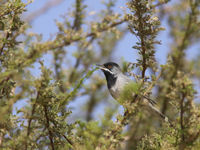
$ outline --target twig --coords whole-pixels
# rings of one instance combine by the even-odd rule
[[[62,136],[63,136],[67,142],[73,146],[73,142],[63,134],[58,131],[61,137]],[[52,120],[51,121],[54,125],[56,128],[56,123]]]
[[[3,44],[1,48],[0,49],[0,55],[2,55],[3,50],[6,44],[6,42],[3,42]],[[10,34],[8,33],[10,32],[6,32],[6,37],[5,38],[7,42],[8,39]]]
[[[146,50],[144,38],[143,31],[144,27],[143,26],[143,22],[141,13],[138,13],[139,26],[139,30],[138,30],[141,43],[142,55],[142,60],[143,58],[142,63],[142,69],[143,67],[142,72],[142,76],[144,82],[145,79],[145,73],[147,68],[146,63]],[[139,5],[137,8],[136,6],[137,12],[141,12],[140,9]]]
[[[96,32],[92,32],[90,33],[89,33],[82,37],[78,37],[73,39],[69,39],[65,40],[64,38],[64,42],[60,44],[54,45],[56,44],[50,45],[52,46],[51,49],[60,48],[58,47],[70,45],[71,43],[79,41],[83,39],[87,39],[85,38],[96,36]],[[125,18],[121,19],[120,21],[116,22],[114,22],[106,27],[98,29],[97,32],[103,32],[107,30],[123,23],[127,21],[127,19]],[[58,39],[55,39],[55,44],[57,40]]]
[[[57,39],[56,39],[53,41],[49,41],[42,44],[39,44],[35,47],[37,47],[37,46],[41,48],[43,46],[42,52],[41,50],[40,53],[43,53],[51,49],[55,49],[60,47],[67,46],[74,42],[77,42],[81,40],[86,38],[95,36],[97,34],[94,32],[92,32],[85,35],[86,36],[79,37],[72,39],[64,40],[60,43],[57,42]],[[36,60],[34,59],[33,59],[36,55],[40,56],[37,51],[38,51],[37,49],[33,49],[27,57],[26,55],[25,61],[20,62],[18,65],[18,69],[21,69],[31,64]],[[117,22],[114,22],[108,26],[100,29],[96,32],[103,32],[107,30],[123,23],[127,21],[127,20],[128,19],[124,18]],[[12,73],[8,75],[14,75],[16,72]],[[44,45],[49,45],[46,47],[42,45]],[[5,79],[0,79],[1,81]],[[59,44],[56,44],[57,43]]]
[[[33,118],[33,116],[35,112],[37,102],[40,95],[40,89],[37,94],[37,96],[34,104],[33,105],[31,115],[28,121],[27,135],[25,136],[27,137],[25,143],[25,150],[27,150],[28,146],[28,139],[31,132],[31,125]]]
[[[183,105],[185,97],[185,95],[183,92],[182,97],[180,103],[180,124],[182,132],[182,142],[186,141],[185,140],[184,131],[185,126],[184,128],[183,116],[184,114],[184,109]]]
[[[62,79],[61,75],[62,71],[58,71],[61,70],[62,59],[61,61],[61,58],[59,62],[57,62],[59,59],[59,53],[58,55],[57,51],[54,51],[54,60],[55,64],[54,62],[55,73],[56,79],[57,81],[61,81]],[[60,86],[59,85],[59,89],[63,94],[65,91],[65,89],[62,82]]]
[[[177,48],[180,52],[178,53],[179,55],[177,60],[174,59],[173,62],[174,60],[175,67],[173,71],[172,76],[171,75],[170,79],[174,79],[175,78],[177,74],[177,70],[182,70],[182,67],[180,67],[181,60],[184,55],[184,51],[186,47],[185,41],[186,42],[190,37],[191,32],[191,28],[193,21],[193,16],[195,15],[195,11],[194,10],[197,6],[197,1],[193,4],[191,4],[191,10],[192,10],[190,14],[189,15],[189,19],[185,32],[184,36],[181,43],[179,47]],[[162,109],[162,113],[165,114],[168,107],[168,100],[166,99],[164,99],[164,101]],[[170,80],[169,85],[171,85],[173,85],[173,80]],[[170,86],[169,87],[167,90],[167,94],[168,93],[171,91]],[[191,1],[190,1],[191,3],[193,2]]]
[[[49,137],[48,135],[49,138],[52,150],[55,150],[54,146],[53,137],[53,133],[50,128],[50,121],[48,116],[47,107],[48,106],[43,105],[45,116],[46,120],[46,124],[45,124],[47,129],[49,133]]]
[[[73,142],[67,138],[63,133],[62,135],[68,143],[70,143],[73,147]]]
[[[76,31],[80,29],[81,28],[82,20],[82,15],[81,17],[82,13],[81,15],[82,11],[81,5],[82,1],[82,0],[76,0],[76,9],[74,23],[72,29],[75,29]]]
[[[70,75],[69,76],[69,82],[71,83],[73,80],[74,75],[76,71],[79,66],[81,61],[82,55],[80,54],[76,60],[76,62]],[[95,36],[92,36],[91,38],[85,46],[86,47],[84,47],[79,51],[82,52],[80,51],[85,51],[88,46],[92,43],[95,38]]]

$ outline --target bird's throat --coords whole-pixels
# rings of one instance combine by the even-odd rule
[[[106,78],[107,82],[108,89],[112,88],[115,84],[117,80],[117,77],[113,75],[105,73]]]

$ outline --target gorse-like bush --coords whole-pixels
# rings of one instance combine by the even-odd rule
[[[115,13],[117,0],[108,0],[103,3],[104,7],[93,17],[89,19],[86,0],[75,0],[73,8],[64,17],[64,22],[56,22],[58,31],[54,37],[46,41],[38,34],[29,32],[31,22],[39,14],[33,13],[28,19],[21,19],[29,3],[25,3],[20,0],[1,0],[0,5],[0,128],[0,149],[7,150],[49,149],[56,150],[66,149],[81,150],[112,150],[116,149],[125,150],[153,150],[200,149],[200,109],[198,104],[199,92],[198,84],[200,77],[200,60],[198,56],[194,60],[186,59],[190,48],[199,43],[200,39],[200,0],[184,0],[172,2],[168,0],[127,0],[123,13]],[[93,73],[97,70],[92,64],[108,62],[115,51],[116,46],[128,32],[137,39],[132,50],[138,52],[138,58],[136,62],[123,62],[122,70],[134,78],[137,83],[125,89],[121,99],[125,108],[124,114],[118,111],[119,102],[111,103],[107,101],[108,95],[105,79]],[[130,89],[134,90],[138,95],[142,94],[153,99],[158,103],[157,107],[171,120],[173,127],[170,126],[156,115],[142,106],[139,101],[132,103],[125,99],[130,99]],[[164,30],[169,30],[168,54],[166,63],[161,65],[154,57],[157,50],[157,45],[162,43],[159,34]],[[70,103],[84,98],[88,100],[83,107],[77,109],[81,119],[73,115],[74,109],[70,109]],[[94,116],[94,112],[103,104],[105,105],[104,113],[98,120]],[[46,52],[52,57],[52,63],[48,66],[44,62]],[[48,1],[42,13],[54,6]],[[69,57],[73,58],[74,63],[70,63]],[[33,75],[34,71],[38,72],[38,76]],[[60,3],[56,0],[52,0],[56,4]],[[161,26],[161,22],[165,22],[165,26]],[[73,55],[69,52],[73,48]],[[41,67],[36,68],[36,64]]]

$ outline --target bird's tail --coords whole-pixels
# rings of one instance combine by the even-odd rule
[[[144,95],[142,95],[142,97],[148,100],[153,106],[157,104],[157,102],[148,97]]]
[[[167,116],[165,115],[156,108],[152,103],[148,103],[149,107],[157,114],[166,122],[169,123],[170,127],[173,127],[173,125]],[[149,101],[148,98],[147,101]]]

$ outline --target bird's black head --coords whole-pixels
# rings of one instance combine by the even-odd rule
[[[116,68],[119,70],[121,70],[118,64],[114,62],[108,62],[102,65],[111,71],[114,71],[115,67]]]
[[[97,65],[97,67],[103,71],[105,75],[107,82],[108,88],[111,88],[115,83],[118,76],[121,72],[121,70],[118,64],[113,62],[108,62],[102,65]]]

